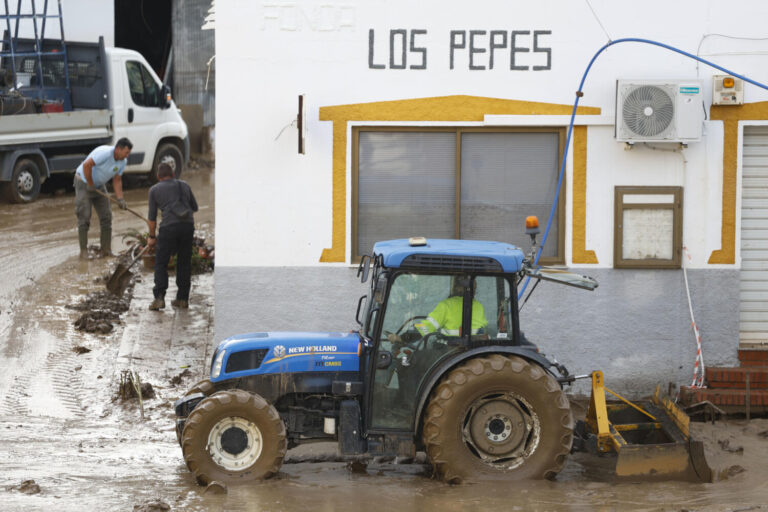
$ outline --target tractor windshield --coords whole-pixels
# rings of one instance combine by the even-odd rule
[[[464,348],[463,333],[470,332],[472,341],[495,340],[512,342],[511,326],[510,286],[507,280],[501,277],[458,275],[431,275],[404,273],[397,275],[391,287],[386,305],[377,351],[391,355],[392,361],[388,367],[375,370],[372,427],[377,428],[410,428],[420,386],[432,367],[445,357]],[[472,297],[469,317],[465,318],[464,299]],[[377,355],[376,361],[383,359]]]

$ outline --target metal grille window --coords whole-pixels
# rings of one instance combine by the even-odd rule
[[[682,187],[615,187],[615,215],[614,268],[680,268],[682,241]]]
[[[450,128],[420,129],[354,128],[353,179],[353,259],[370,252],[375,241],[416,236],[505,241],[527,249],[531,241],[524,233],[524,218],[536,214],[545,225],[554,197],[564,136],[561,129],[518,129],[498,130]],[[560,193],[560,199],[542,261],[550,264],[563,262],[564,193]]]

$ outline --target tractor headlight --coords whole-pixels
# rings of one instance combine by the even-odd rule
[[[216,357],[214,364],[212,368],[211,375],[212,378],[216,378],[220,375],[225,354],[226,350],[221,350]]]

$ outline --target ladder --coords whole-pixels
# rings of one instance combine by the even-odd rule
[[[58,14],[48,14],[49,0],[45,0],[42,12],[36,10],[36,0],[30,0],[31,10],[22,12],[22,0],[17,0],[15,12],[10,11],[9,0],[4,0],[5,13],[0,15],[0,22],[5,19],[5,33],[2,40],[2,49],[0,53],[0,61],[5,69],[10,71],[13,82],[13,87],[26,97],[37,98],[40,102],[51,101],[61,102],[65,111],[72,110],[68,59],[64,32],[61,0],[57,0]],[[19,29],[21,20],[31,20],[34,32],[34,39],[19,39]],[[48,19],[58,20],[60,37],[45,40],[46,26]],[[19,82],[19,72],[29,77],[29,83]]]

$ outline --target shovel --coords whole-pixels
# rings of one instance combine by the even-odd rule
[[[109,278],[106,284],[107,290],[118,297],[122,295],[131,277],[130,270],[133,266],[149,249],[149,245],[147,245],[128,264],[120,263]]]
[[[126,210],[141,219],[146,222],[149,227],[150,221],[145,217],[139,213],[127,207]],[[105,193],[98,189],[94,189],[97,193],[118,204],[118,200],[113,197]]]

